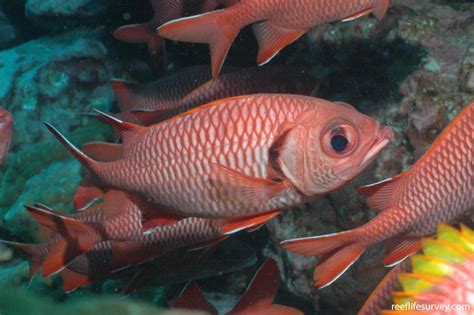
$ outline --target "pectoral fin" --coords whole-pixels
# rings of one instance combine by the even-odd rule
[[[211,169],[210,179],[215,188],[218,190],[218,198],[222,200],[238,200],[243,202],[246,206],[255,207],[265,203],[285,190],[290,186],[287,182],[280,182],[248,176],[242,173],[218,164],[212,164]]]

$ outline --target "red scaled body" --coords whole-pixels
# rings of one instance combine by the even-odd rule
[[[1,108],[0,109],[0,166],[4,163],[9,150],[11,140],[13,131],[13,118],[11,114],[7,111]]]
[[[320,82],[304,72],[298,72],[286,67],[264,68],[252,68],[242,69],[226,68],[224,73],[217,78],[200,85],[202,78],[210,79],[209,68],[205,67],[190,68],[188,81],[183,76],[184,71],[165,79],[160,80],[154,83],[148,83],[142,86],[127,86],[119,81],[112,81],[116,90],[120,106],[123,111],[134,110],[146,110],[142,113],[138,112],[132,113],[125,112],[114,116],[133,123],[136,119],[146,125],[158,122],[184,112],[192,108],[220,99],[236,96],[260,93],[284,93],[306,95],[314,95]],[[195,87],[191,92],[188,88],[194,85]],[[186,91],[190,91],[186,95],[182,93]],[[155,112],[149,113],[150,110]]]
[[[112,80],[111,83],[117,98],[120,110],[125,111],[138,109],[143,110],[159,110],[166,109],[170,107],[196,88],[210,79],[209,70],[208,66],[194,66],[161,78],[155,81],[143,84],[136,84],[118,80]]]
[[[312,27],[335,21],[348,20],[373,12],[377,18],[381,19],[385,14],[390,0],[295,0],[291,1],[285,0],[243,0],[229,8],[188,18],[183,18],[169,22],[159,28],[159,35],[174,40],[201,43],[208,43],[211,49],[212,67],[213,78],[217,75],[223,63],[229,49],[235,38],[243,27],[253,24],[253,29],[259,44],[259,54],[256,62],[260,65],[269,61],[283,48],[296,40]]]
[[[358,112],[350,105],[330,102],[310,97],[279,94],[264,94],[225,99],[202,107],[174,118],[149,127],[140,127],[108,118],[115,126],[123,129],[124,145],[123,158],[112,162],[98,162],[91,159],[71,145],[52,126],[47,126],[90,171],[92,176],[99,185],[129,192],[144,197],[150,202],[164,207],[170,212],[186,217],[227,218],[244,216],[292,206],[339,188],[361,172],[389,142],[393,135],[390,128],[381,129],[378,122]]]
[[[384,265],[394,265],[420,249],[422,237],[434,235],[438,222],[450,222],[465,212],[474,209],[474,102],[466,107],[450,124],[437,139],[429,150],[411,169],[393,178],[361,189],[367,199],[369,207],[381,213],[373,219],[357,229],[333,235],[282,242],[284,247],[294,252],[309,255],[323,255],[330,252],[334,254],[315,269],[315,285],[322,286],[329,284],[343,272],[370,246],[384,240],[388,254],[384,261]]]

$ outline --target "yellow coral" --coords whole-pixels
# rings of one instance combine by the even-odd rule
[[[399,280],[402,286],[403,292],[393,292],[393,303],[392,310],[381,311],[383,315],[400,314],[454,314],[458,315],[465,314],[474,314],[474,231],[465,225],[461,225],[461,231],[448,225],[440,224],[437,233],[437,239],[424,239],[423,244],[423,254],[419,254],[412,257],[412,273],[399,274]]]

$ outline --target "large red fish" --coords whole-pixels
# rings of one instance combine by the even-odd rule
[[[226,68],[224,73],[214,80],[209,81],[198,87],[199,81],[202,77],[209,77],[209,68],[200,67],[190,73],[190,78],[199,75],[195,81],[195,88],[186,95],[180,93],[164,96],[165,91],[171,90],[157,83],[163,81],[163,79],[155,83],[148,83],[141,87],[128,86],[115,80],[112,85],[116,88],[120,106],[125,112],[114,116],[127,121],[133,122],[137,121],[146,125],[150,125],[186,111],[197,106],[217,100],[235,96],[262,93],[282,93],[306,95],[314,95],[320,82],[304,72],[296,71],[286,67],[238,69]],[[139,110],[144,112],[127,113],[133,110]],[[180,80],[174,79],[176,85],[181,84]],[[137,117],[129,117],[135,115]]]
[[[102,114],[115,126],[121,129],[124,141],[122,158],[111,162],[97,162],[78,150],[50,125],[49,129],[90,172],[91,177],[101,186],[126,191],[145,198],[150,202],[165,208],[168,212],[186,217],[191,216],[209,218],[236,218],[288,207],[337,189],[358,175],[381,151],[394,135],[389,127],[381,129],[380,123],[360,113],[348,104],[330,102],[312,97],[278,94],[262,94],[224,99],[198,108],[169,120],[149,127],[136,126]]]
[[[340,276],[373,244],[384,241],[388,255],[383,259],[386,266],[397,264],[420,249],[422,237],[434,235],[438,222],[450,222],[465,212],[474,209],[474,102],[472,102],[449,124],[427,152],[415,164],[411,169],[388,180],[361,188],[362,193],[366,196],[369,207],[381,213],[373,219],[357,229],[329,235],[292,240],[283,242],[281,246],[293,252],[306,255],[323,256],[323,260],[316,268],[314,274],[314,282],[316,286],[323,287],[330,284]]]
[[[156,34],[156,28],[168,21],[184,16],[190,10],[195,9],[197,13],[211,11],[221,6],[230,6],[238,0],[205,0],[201,1],[189,0],[152,0],[150,1],[154,11],[153,17],[151,21],[143,24],[126,25],[114,31],[113,36],[119,40],[130,43],[147,43],[149,51],[152,56],[156,55],[161,52],[165,40]],[[198,5],[195,4],[199,1]]]
[[[257,62],[260,66],[270,61],[281,49],[295,41],[313,27],[334,21],[345,20],[350,20],[372,12],[378,19],[382,19],[388,8],[389,0],[295,0],[291,1],[285,0],[243,0],[229,8],[191,17],[183,18],[169,22],[158,28],[159,35],[168,39],[199,43],[208,43],[211,51],[212,67],[212,77],[216,77],[220,70],[231,45],[242,28],[253,23],[253,30],[258,41],[259,47]]]
[[[230,315],[247,314],[272,315],[270,314],[293,315],[302,315],[302,312],[294,308],[277,304],[272,304],[278,290],[280,282],[277,264],[272,258],[263,263],[255,275],[248,287],[235,306],[226,314]],[[203,310],[213,315],[218,313],[216,308],[207,301],[197,284],[193,282],[187,285],[173,305],[173,308],[196,310]]]
[[[0,109],[0,165],[2,165],[5,161],[7,154],[9,150],[11,140],[13,131],[13,118],[11,114],[7,111],[1,108]]]

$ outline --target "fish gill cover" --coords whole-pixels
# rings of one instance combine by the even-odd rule
[[[377,215],[354,188],[389,178],[406,170],[425,153],[440,133],[474,97],[474,5],[472,1],[424,0],[393,0],[385,14],[385,1],[378,1],[372,10],[349,12],[328,21],[308,26],[302,17],[319,17],[319,12],[290,19],[299,29],[279,29],[270,23],[243,27],[252,20],[227,19],[234,23],[227,39],[213,53],[213,59],[222,59],[224,49],[234,40],[219,76],[211,82],[209,45],[164,40],[155,29],[172,20],[234,5],[236,1],[95,0],[0,0],[0,107],[10,112],[14,120],[11,141],[8,132],[0,134],[0,148],[11,147],[0,170],[0,239],[16,243],[0,244],[0,314],[103,312],[131,314],[157,313],[156,306],[170,307],[188,281],[197,280],[206,298],[221,312],[232,309],[260,266],[269,256],[277,261],[281,282],[274,303],[299,309],[306,314],[355,314],[386,272],[381,262],[381,247],[371,248],[337,281],[322,290],[313,288],[314,258],[291,254],[278,246],[281,241],[300,236],[320,235],[359,227]],[[201,250],[177,250],[152,260],[110,273],[109,266],[129,264],[149,257],[130,253],[121,240],[100,242],[88,250],[99,230],[104,237],[125,235],[147,241],[158,235],[172,235],[163,239],[181,243],[180,235],[190,235],[185,221],[180,226],[185,233],[156,229],[156,223],[171,222],[179,218],[150,211],[136,212],[120,207],[102,211],[104,190],[93,187],[84,169],[49,133],[42,122],[50,122],[72,143],[97,160],[116,160],[125,153],[120,145],[114,144],[119,134],[98,120],[96,109],[132,123],[148,125],[171,117],[181,110],[225,97],[258,92],[304,94],[351,104],[359,111],[392,128],[397,135],[366,171],[338,190],[316,199],[307,200],[282,212],[259,229],[261,223],[277,214],[228,222],[223,232],[236,232],[244,226],[253,233],[237,233],[216,247],[228,234],[215,241],[198,244]],[[30,281],[29,258],[31,266],[40,266],[47,247],[24,246],[17,243],[39,244],[51,236],[51,228],[60,233],[53,236],[54,252],[67,255],[52,255],[47,261],[51,272],[78,250],[86,252],[57,276],[42,278],[41,271]],[[196,41],[196,37],[186,38],[175,29],[171,35],[163,28],[162,36],[187,41]],[[247,11],[244,17],[260,18],[261,5]],[[227,183],[250,183],[230,172]],[[256,194],[240,187],[236,190],[250,201]],[[135,233],[143,218],[148,236]],[[304,7],[306,15],[309,10],[305,1],[295,1],[291,8]],[[198,231],[214,231],[215,222],[202,220],[208,228]],[[51,221],[71,224],[74,228],[63,230]],[[472,210],[460,221],[472,226]],[[339,149],[348,145],[339,136],[334,143]],[[279,50],[278,54],[263,67],[257,68],[257,63],[263,63]],[[278,157],[297,156],[296,150],[290,150]],[[209,35],[204,28],[192,27],[201,35]],[[92,232],[84,239],[76,236],[84,231]],[[126,294],[120,301],[109,295]],[[103,215],[108,218],[105,225],[99,219]],[[63,288],[76,291],[65,295]],[[60,234],[66,235],[67,242],[61,241]],[[280,141],[279,149],[290,142]],[[264,0],[248,1],[262,5]],[[276,190],[264,190],[265,195]]]

